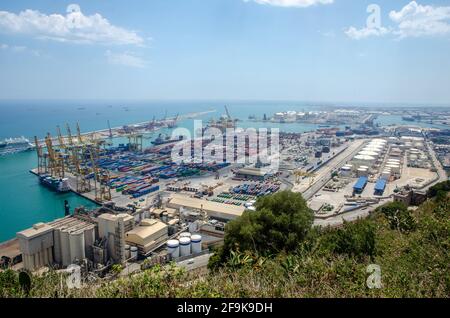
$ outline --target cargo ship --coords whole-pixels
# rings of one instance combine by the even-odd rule
[[[177,139],[170,139],[169,136],[167,136],[163,138],[162,135],[163,134],[159,134],[157,138],[154,141],[150,142],[154,145],[161,145],[176,142],[183,140],[183,136],[181,136]]]
[[[50,189],[57,192],[61,193],[65,193],[71,191],[70,187],[69,186],[69,182],[67,178],[57,178],[47,175],[40,175],[39,178],[40,183]]]
[[[29,140],[22,136],[23,137],[5,139],[4,141],[0,141],[0,155],[10,154],[15,153],[26,151],[28,151],[34,149],[35,147]]]

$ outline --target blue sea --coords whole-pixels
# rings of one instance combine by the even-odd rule
[[[224,105],[228,105],[231,115],[242,120],[240,127],[276,127],[287,132],[302,132],[316,129],[317,125],[305,124],[283,124],[257,123],[246,121],[249,115],[261,117],[264,113],[271,117],[275,112],[288,110],[305,111],[316,110],[324,106],[334,106],[328,103],[316,104],[301,102],[254,102],[242,101],[238,102],[178,101],[18,101],[1,101],[0,106],[0,139],[23,136],[33,140],[35,135],[42,139],[48,132],[56,136],[56,126],[60,125],[65,135],[65,124],[69,123],[74,133],[77,121],[83,132],[108,128],[107,120],[114,127],[162,118],[166,115],[171,118],[179,114],[216,110],[216,113],[212,113],[196,118],[206,121],[224,114]],[[17,232],[38,222],[49,221],[64,216],[64,200],[68,200],[72,210],[81,205],[92,208],[95,204],[74,194],[57,194],[39,185],[37,178],[28,171],[36,166],[36,153],[33,151],[0,157],[0,242],[13,238]],[[383,124],[397,124],[402,122],[401,116],[383,116],[377,121]],[[178,125],[189,129],[193,128],[193,119],[181,121]]]

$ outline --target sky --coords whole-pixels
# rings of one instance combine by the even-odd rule
[[[196,100],[288,100],[333,102],[428,103],[450,105],[450,1],[352,0],[76,0],[69,1],[31,0],[0,1],[0,99],[77,99]]]

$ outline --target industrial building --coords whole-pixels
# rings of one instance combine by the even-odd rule
[[[95,223],[74,217],[70,216],[56,220],[47,224],[39,223],[28,229],[17,233],[24,263],[24,268],[31,271],[50,265],[57,265],[61,267],[65,267],[73,263],[84,259],[93,257],[92,246],[95,240]]]
[[[384,179],[380,179],[376,182],[374,190],[376,192],[373,194],[382,196],[386,188],[387,181]]]
[[[125,249],[125,233],[132,230],[135,222],[134,217],[128,214],[112,214],[106,213],[101,215],[97,218],[98,226],[98,230],[99,238],[106,241],[107,253],[115,262],[122,263],[126,260]]]
[[[53,247],[54,243],[53,236],[53,228],[47,224],[41,223],[37,223],[30,228],[17,233],[17,237],[19,241],[23,261],[25,269],[32,271],[51,264],[53,263]]]
[[[367,185],[368,181],[368,178],[363,176],[364,177],[360,177],[353,187],[354,193],[359,194],[361,194],[364,190]]]
[[[158,220],[154,219],[143,219],[141,224],[125,234],[125,241],[128,245],[137,247],[139,254],[143,255],[147,254],[159,245],[164,242],[168,239],[168,225]]]
[[[236,178],[243,179],[247,179],[263,181],[272,176],[273,176],[273,173],[271,173],[270,169],[262,167],[263,168],[249,167],[245,167],[247,168],[242,168],[238,170],[235,174]]]
[[[240,206],[231,205],[215,202],[184,196],[177,195],[173,195],[168,204],[169,207],[184,211],[203,211],[211,218],[227,222],[233,220],[242,215],[246,207]]]

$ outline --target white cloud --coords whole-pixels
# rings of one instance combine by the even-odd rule
[[[7,50],[11,52],[18,53],[27,52],[32,54],[36,56],[40,56],[40,52],[36,50],[27,48],[26,46],[21,46],[5,44],[3,43],[4,44],[0,44],[0,49],[5,51]]]
[[[250,2],[252,1],[259,4],[276,6],[283,7],[307,7],[319,4],[330,4],[334,2],[334,0],[244,0],[244,2]]]
[[[368,27],[360,29],[356,29],[355,27],[351,27],[346,30],[345,29],[345,34],[349,37],[355,40],[359,40],[367,38],[371,36],[378,36],[378,37],[386,35],[390,33],[390,30],[384,27],[376,28],[375,27],[369,28]]]
[[[401,9],[400,11],[391,11],[389,16],[392,21],[398,24],[398,29],[394,32],[401,37],[399,38],[409,37],[432,36],[440,36],[450,34],[450,7],[436,7],[429,5],[419,5],[416,1],[412,1]]]
[[[450,6],[444,7],[437,7],[429,5],[419,5],[416,1],[412,1],[401,9],[400,11],[391,11],[389,14],[390,19],[396,25],[388,28],[383,27],[375,28],[367,28],[358,29],[352,26],[345,30],[345,34],[351,38],[357,40],[365,39],[371,36],[383,36],[389,34],[397,35],[400,39],[408,37],[433,36],[442,36],[450,34]]]
[[[111,24],[108,20],[97,13],[89,16],[84,15],[81,11],[79,5],[68,5],[66,15],[56,14],[45,14],[34,10],[28,9],[17,14],[6,11],[0,11],[0,32],[7,33],[29,35],[41,39],[49,39],[62,42],[85,43],[115,44],[120,45],[132,44],[135,45],[142,45],[144,41],[137,33]]]
[[[148,65],[147,61],[138,56],[131,52],[129,52],[115,53],[108,50],[105,54],[109,63],[111,64],[118,65],[133,67],[138,68],[144,68]]]

